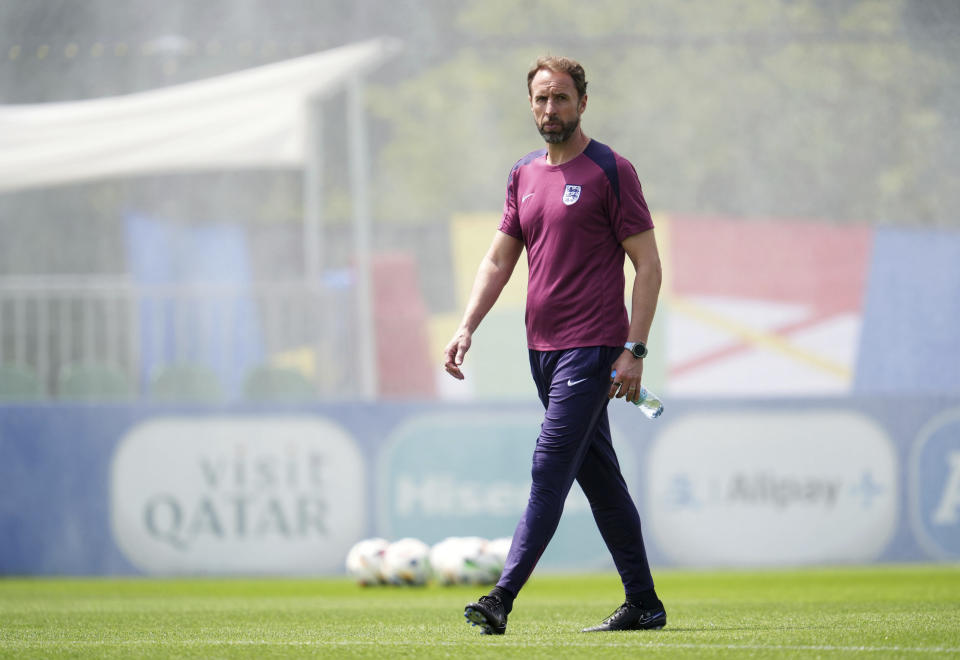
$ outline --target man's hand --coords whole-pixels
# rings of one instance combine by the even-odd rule
[[[445,350],[445,361],[444,368],[450,375],[459,380],[463,380],[464,376],[460,368],[463,362],[464,357],[471,345],[472,337],[470,332],[465,329],[461,328],[457,332],[447,346]]]
[[[485,257],[481,260],[470,296],[460,326],[444,352],[445,362],[445,370],[456,379],[463,380],[464,376],[460,368],[465,356],[471,345],[472,335],[491,308],[509,279],[525,245],[522,241],[498,230]]]
[[[639,390],[641,383],[643,368],[643,360],[635,358],[630,352],[625,350],[615,362],[611,376],[611,385],[608,398],[624,398],[635,404],[639,399]]]

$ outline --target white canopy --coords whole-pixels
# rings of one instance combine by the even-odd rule
[[[307,98],[340,90],[347,81],[376,67],[397,50],[395,41],[376,39],[209,79],[134,94],[73,102],[0,106],[0,192],[103,178],[151,173],[258,167],[303,167],[306,158]]]

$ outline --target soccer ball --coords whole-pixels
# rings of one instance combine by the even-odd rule
[[[356,543],[349,551],[346,558],[346,570],[360,585],[365,586],[385,583],[385,579],[382,572],[382,565],[385,552],[389,545],[388,540],[381,538],[369,538]]]
[[[495,583],[502,571],[503,563],[495,554],[490,551],[488,540],[478,537],[450,537],[436,544],[431,551],[431,563],[438,580],[443,584],[469,584],[478,585]]]
[[[496,558],[499,568],[498,577],[500,572],[502,572],[512,541],[512,537],[501,537],[490,541],[487,546],[487,551]]]
[[[459,549],[460,553],[459,562],[460,566],[459,571],[460,582],[464,584],[482,585],[495,583],[499,577],[503,567],[489,550],[489,543],[486,539],[478,537],[465,537],[460,540]]]
[[[389,545],[383,555],[382,571],[387,582],[398,585],[424,585],[431,577],[431,567],[429,557],[430,548],[420,540],[408,537],[397,540]]]
[[[460,539],[456,537],[449,537],[437,543],[431,548],[429,558],[434,575],[439,582],[444,585],[450,585],[457,584],[460,579],[460,553],[458,548]]]

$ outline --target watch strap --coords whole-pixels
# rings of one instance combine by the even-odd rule
[[[635,358],[641,359],[647,356],[648,352],[646,345],[642,342],[626,342],[623,347],[632,353]]]

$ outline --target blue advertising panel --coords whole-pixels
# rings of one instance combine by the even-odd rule
[[[854,381],[854,391],[860,393],[892,394],[908,392],[912,394],[960,392],[960,352],[958,348],[956,327],[960,311],[960,236],[956,231],[883,227],[875,230],[868,285],[863,308],[862,331]]]
[[[511,537],[527,503],[531,481],[531,464],[534,440],[538,434],[541,415],[537,409],[492,413],[484,408],[453,413],[437,412],[413,416],[392,432],[382,449],[376,477],[378,485],[378,532],[388,538],[412,536],[433,544],[448,536],[478,536],[490,539]],[[540,561],[545,565],[583,569],[609,564],[609,556],[594,522],[589,505],[578,485],[574,485],[564,507],[563,521]],[[638,490],[637,463],[629,444],[620,444],[620,456],[628,485]],[[615,442],[620,434],[613,428]]]
[[[935,417],[919,432],[918,437],[911,449],[908,474],[910,517],[917,537],[925,550],[934,556],[955,559],[960,556],[960,407],[946,411]]]
[[[355,404],[294,406],[18,405],[0,408],[0,574],[338,574],[348,549],[361,538],[414,536],[431,545],[449,536],[510,537],[526,501],[531,457],[541,413],[539,406],[511,404]],[[651,422],[623,401],[610,404],[614,441],[643,522],[648,552],[654,566],[758,566],[960,559],[960,401],[951,397],[874,398],[773,401],[668,401],[664,416]],[[594,570],[611,565],[582,494],[574,488],[557,532],[539,567],[546,570]]]

